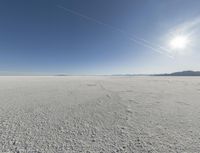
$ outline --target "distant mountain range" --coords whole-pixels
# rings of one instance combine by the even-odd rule
[[[157,74],[115,74],[111,76],[200,76],[200,71],[194,71],[188,70],[190,71],[184,71],[171,73]]]
[[[157,74],[121,74],[105,75],[80,75],[64,74],[56,74],[53,76],[123,76],[121,77],[126,76],[131,76],[129,77],[134,76],[200,76],[200,71],[193,71],[189,70],[187,71],[175,72],[171,73]],[[47,76],[49,75],[33,74],[25,74],[21,73],[17,74],[4,74],[0,73],[0,76]]]
[[[157,74],[115,74],[111,75],[112,76],[200,76],[200,71],[193,71],[189,70],[187,71],[175,72],[171,73]],[[55,76],[72,76],[74,75],[62,74],[58,74]],[[97,75],[87,75],[90,76],[99,76]],[[110,76],[110,75],[99,75],[102,76]]]
[[[182,72],[177,72],[166,74],[168,73],[164,74],[157,74],[152,76],[200,76],[200,71],[180,71]]]

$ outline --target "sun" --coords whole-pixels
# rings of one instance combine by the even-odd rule
[[[179,35],[180,36],[175,36],[175,37],[171,39],[170,43],[170,47],[173,49],[185,49],[187,46],[189,42],[189,40],[187,36]]]

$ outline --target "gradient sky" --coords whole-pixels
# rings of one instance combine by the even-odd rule
[[[198,0],[0,0],[0,74],[76,74],[108,74],[141,73],[159,73],[186,70],[200,70],[200,1]],[[170,49],[169,44],[170,40],[175,36],[180,34],[189,36],[190,42],[186,48],[181,51],[175,51]]]

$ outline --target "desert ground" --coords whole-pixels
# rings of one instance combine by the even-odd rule
[[[108,76],[17,76],[2,76],[0,79],[0,152],[13,153],[76,153],[80,152],[87,153],[200,153],[200,77],[130,77]]]

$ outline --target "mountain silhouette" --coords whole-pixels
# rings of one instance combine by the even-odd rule
[[[180,71],[182,72],[177,72],[166,74],[159,74],[153,76],[200,76],[200,71]]]

